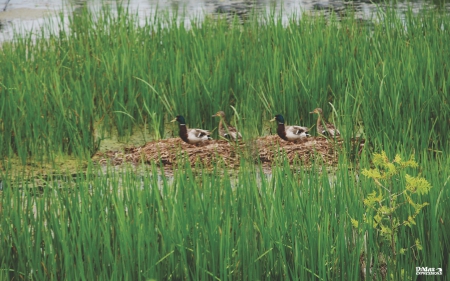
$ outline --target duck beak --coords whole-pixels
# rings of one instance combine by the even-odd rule
[[[311,113],[310,111],[310,114],[314,114],[315,112],[316,111],[312,111]]]
[[[269,121],[271,122],[276,121],[276,117],[274,117],[274,118]]]
[[[173,122],[177,121],[177,118],[174,119],[169,122]]]
[[[216,113],[215,115],[212,115],[212,117],[217,117]]]

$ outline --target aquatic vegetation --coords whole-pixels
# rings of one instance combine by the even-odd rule
[[[74,14],[67,25],[61,24],[61,32],[33,40],[28,37],[17,37],[14,42],[4,42],[0,51],[0,148],[1,158],[17,155],[25,162],[29,158],[53,158],[56,152],[69,153],[86,157],[98,150],[98,136],[106,137],[114,127],[120,136],[128,136],[137,125],[146,126],[146,133],[159,139],[171,130],[170,119],[182,112],[193,128],[213,129],[215,125],[211,115],[219,109],[233,107],[240,117],[237,124],[244,139],[253,139],[270,133],[269,119],[279,112],[296,123],[309,127],[316,123],[315,117],[309,114],[310,108],[325,108],[331,102],[335,109],[334,117],[343,138],[348,140],[361,134],[372,143],[393,151],[399,143],[411,150],[431,149],[441,153],[448,148],[450,111],[448,104],[448,68],[441,54],[450,53],[450,44],[446,42],[450,17],[445,14],[426,12],[420,15],[406,14],[403,20],[393,12],[388,11],[368,26],[350,17],[341,19],[302,16],[301,20],[293,17],[285,26],[274,15],[255,15],[243,23],[209,18],[202,22],[192,21],[189,27],[164,13],[158,14],[142,23],[120,6],[116,12],[105,8],[94,15],[87,10]]]
[[[280,162],[281,157],[290,164],[300,162],[306,167],[317,161],[324,163],[330,166],[334,166],[338,163],[339,154],[344,154],[344,144],[342,140],[338,140],[333,143],[324,138],[307,138],[300,142],[291,142],[282,140],[276,135],[261,137],[254,141],[241,142],[236,145],[224,140],[219,140],[200,146],[187,146],[178,138],[171,138],[163,140],[149,142],[142,146],[132,147],[128,147],[123,150],[111,150],[97,153],[92,160],[97,163],[105,164],[118,165],[129,163],[138,164],[143,162],[148,164],[157,163],[169,168],[175,168],[180,160],[189,159],[190,166],[195,166],[198,160],[206,167],[214,166],[217,161],[223,161],[224,165],[229,168],[239,168],[241,159],[255,164],[260,163],[268,167]],[[354,147],[357,152],[361,144],[362,139],[356,139],[351,141],[350,147]]]
[[[277,164],[264,171],[260,165],[247,162],[242,159],[238,170],[227,169],[219,159],[212,168],[204,169],[200,161],[195,167],[179,161],[171,176],[166,176],[157,165],[141,166],[143,172],[137,172],[135,167],[122,166],[118,170],[106,165],[106,171],[98,171],[102,167],[89,166],[86,172],[64,180],[57,181],[48,179],[45,185],[38,187],[31,181],[24,183],[20,180],[4,182],[0,201],[2,205],[0,227],[2,234],[0,248],[4,250],[0,263],[0,275],[3,279],[25,277],[35,279],[158,279],[261,279],[265,278],[359,280],[361,250],[366,242],[369,249],[381,249],[369,227],[367,241],[353,226],[353,220],[363,221],[366,209],[362,201],[371,194],[370,179],[357,177],[357,173],[352,173],[345,157],[340,157],[335,170],[328,170],[318,161],[308,169],[303,169],[299,162],[292,164],[282,158]],[[415,274],[415,266],[429,263],[444,267],[450,243],[447,233],[448,188],[449,170],[441,170],[437,177],[434,172],[443,163],[429,162],[421,164],[422,176],[428,179],[433,188],[421,200],[432,203],[414,218],[416,226],[397,229],[398,245],[414,245],[416,239],[420,239],[423,250],[418,252],[411,250],[397,256],[397,268],[403,268],[410,276]],[[403,218],[410,216],[410,209],[401,207],[396,210],[396,216]],[[391,271],[395,279],[399,279],[401,272]],[[364,160],[362,166],[367,167],[371,164]]]
[[[405,248],[404,241],[400,240],[398,236],[402,227],[407,227],[413,228],[416,224],[416,219],[424,207],[429,205],[428,201],[424,203],[418,195],[424,195],[428,193],[432,187],[426,179],[420,176],[412,176],[404,171],[410,168],[418,168],[418,164],[414,159],[414,155],[411,156],[409,160],[404,160],[398,153],[391,162],[384,151],[373,155],[373,164],[375,167],[371,169],[364,169],[362,172],[363,175],[373,180],[376,185],[376,190],[370,192],[364,200],[364,204],[366,208],[366,212],[364,216],[364,223],[367,227],[375,229],[374,239],[378,246],[371,251],[384,252],[383,264],[391,267],[392,271],[398,269],[396,266],[397,253],[404,254],[408,251],[419,251],[423,249],[419,238],[416,238],[413,245]],[[353,219],[352,222],[353,226],[359,229],[361,233],[365,229],[358,221]],[[383,241],[389,242],[387,247],[382,247]]]
[[[87,10],[77,11],[58,33],[35,39],[25,36],[2,44],[0,51],[0,241],[0,280],[69,280],[359,280],[362,262],[367,270],[389,260],[377,254],[387,247],[377,235],[382,224],[366,228],[363,235],[355,225],[369,220],[367,207],[384,218],[390,206],[373,191],[373,177],[381,183],[383,172],[390,173],[391,162],[376,167],[361,174],[361,167],[369,169],[371,152],[383,150],[388,159],[403,159],[414,153],[420,168],[420,178],[401,168],[412,177],[399,177],[385,188],[406,186],[408,195],[414,203],[394,206],[398,223],[415,227],[394,227],[397,254],[395,267],[382,267],[392,280],[405,280],[414,275],[416,266],[442,267],[446,275],[450,272],[450,249],[448,211],[450,207],[449,106],[449,71],[445,54],[450,53],[450,15],[431,11],[418,15],[407,13],[402,19],[393,11],[384,11],[368,25],[350,16],[342,19],[304,16],[300,19],[293,17],[284,25],[274,14],[262,15],[256,14],[242,22],[208,18],[202,22],[193,20],[189,26],[164,12],[142,22],[119,6],[114,12],[106,8],[93,15]],[[283,112],[287,120],[310,127],[317,122],[307,109],[333,106],[333,123],[338,124],[341,135],[333,141],[326,138],[307,138],[300,143],[286,142],[276,135],[269,121],[277,112]],[[189,145],[176,137],[180,126],[169,122],[177,113],[183,113],[192,128],[213,129],[217,121],[210,117],[215,111],[232,107],[234,111],[232,123],[242,133],[243,141],[213,140],[202,146]],[[136,127],[158,140],[119,151],[97,149],[114,128],[120,136],[132,135]],[[68,154],[82,162],[76,172],[67,170],[55,158]],[[432,187],[427,193],[410,195],[424,185],[423,177]],[[57,175],[39,163],[51,164]],[[13,164],[19,161],[37,170]],[[416,211],[426,201],[429,205]]]

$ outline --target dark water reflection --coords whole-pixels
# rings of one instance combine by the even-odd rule
[[[146,17],[153,15],[157,11],[165,10],[178,13],[188,27],[193,18],[200,20],[207,15],[219,15],[245,17],[250,11],[255,10],[266,12],[283,12],[282,20],[285,24],[293,13],[298,16],[303,12],[321,15],[333,12],[340,16],[345,16],[344,10],[350,8],[356,17],[365,20],[371,18],[373,14],[387,6],[392,6],[401,13],[411,10],[415,13],[430,9],[441,9],[445,11],[450,11],[450,4],[443,0],[420,0],[388,2],[377,0],[344,1],[338,0],[290,0],[281,1],[269,0],[242,0],[238,1],[216,0],[142,0],[112,1],[76,0],[0,0],[0,41],[12,39],[14,28],[25,31],[35,29],[46,22],[59,20],[55,12],[65,11],[66,16],[83,7],[87,7],[93,10],[98,9],[102,3],[112,6],[128,3],[131,12],[138,12],[143,24]]]

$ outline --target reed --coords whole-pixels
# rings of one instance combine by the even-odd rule
[[[181,163],[173,177],[162,176],[159,168],[146,166],[142,173],[136,173],[135,168],[125,167],[118,171],[109,167],[103,176],[96,176],[98,168],[90,167],[87,173],[72,180],[51,181],[36,194],[37,187],[17,181],[11,185],[22,184],[22,188],[4,188],[1,202],[3,207],[1,224],[2,238],[0,242],[3,253],[0,262],[0,275],[8,279],[27,278],[39,280],[65,279],[152,280],[182,279],[195,280],[253,280],[257,279],[324,280],[359,280],[360,269],[359,256],[368,247],[372,253],[389,253],[374,239],[365,240],[363,235],[352,226],[351,218],[362,221],[365,210],[362,201],[372,190],[370,180],[348,172],[347,160],[341,160],[336,171],[328,172],[319,162],[310,170],[289,166],[287,161],[272,168],[270,174],[264,174],[260,166],[245,161],[238,172],[227,170],[219,163],[211,171]],[[423,250],[410,249],[397,257],[396,270],[389,268],[388,273],[395,281],[401,278],[414,279],[416,266],[425,265],[443,267],[444,273],[450,269],[447,265],[449,244],[445,210],[449,208],[448,180],[450,176],[448,169],[440,169],[442,163],[433,162],[422,164],[422,174],[433,186],[430,193],[417,200],[431,203],[416,219],[417,226],[402,229],[398,236],[398,249],[413,244],[415,239],[421,238]],[[404,217],[409,210],[402,209],[398,217]]]
[[[415,266],[441,267],[448,275],[450,246],[448,221],[450,168],[449,147],[448,67],[444,56],[450,52],[448,34],[450,15],[431,11],[418,15],[408,12],[403,17],[390,10],[378,14],[370,26],[348,17],[343,19],[302,16],[301,20],[293,17],[285,27],[275,14],[255,15],[244,23],[208,18],[201,22],[193,20],[189,27],[179,22],[176,15],[158,14],[142,23],[124,7],[118,7],[115,11],[105,8],[94,15],[88,10],[79,11],[62,24],[59,33],[35,38],[28,34],[11,42],[4,42],[0,51],[0,156],[3,165],[1,170],[0,221],[0,279],[66,280],[284,280],[360,280],[360,257],[362,252],[373,259],[375,269],[388,255],[372,228],[356,230],[351,220],[364,221],[365,211],[363,201],[373,189],[374,183],[360,175],[360,168],[370,168],[371,151],[385,150],[390,159],[398,152],[405,160],[415,152],[421,175],[433,186],[428,194],[415,198],[415,202],[430,202],[416,218],[416,225],[398,232],[398,251],[420,239],[423,250],[413,248],[398,256],[394,267],[388,266],[388,278],[395,280],[415,280]],[[182,113],[191,127],[211,129],[218,123],[210,116],[219,110],[225,110],[231,124],[237,123],[245,142],[275,131],[267,121],[280,112],[292,123],[310,126],[317,120],[308,112],[317,107],[323,108],[327,119],[334,120],[346,141],[362,132],[367,144],[361,155],[351,159],[348,146],[344,148],[336,168],[317,162],[307,169],[300,162],[291,165],[282,156],[267,174],[254,160],[242,156],[239,170],[228,170],[220,161],[208,169],[180,161],[170,178],[156,164],[140,167],[145,172],[137,172],[135,167],[98,167],[89,162],[73,179],[53,180],[41,177],[40,186],[7,162],[16,156],[22,161],[51,162],[60,154],[73,154],[85,160],[98,148],[98,136],[116,130],[124,137],[145,125],[145,134],[159,139],[175,129],[167,121]],[[405,182],[396,180],[394,190],[403,190]],[[402,208],[397,217],[407,217],[410,210]]]
[[[56,152],[71,153],[85,157],[97,150],[96,131],[109,133],[115,128],[121,137],[133,133],[133,128],[145,126],[146,134],[156,138],[164,137],[174,129],[166,122],[177,114],[183,114],[191,126],[213,128],[217,125],[210,115],[223,109],[233,124],[236,120],[246,140],[270,133],[273,129],[266,121],[281,112],[290,122],[312,126],[316,121],[309,113],[313,108],[322,107],[326,118],[336,121],[345,138],[353,137],[363,128],[363,135],[376,146],[397,148],[400,144],[409,151],[429,149],[441,152],[448,149],[448,67],[441,55],[449,53],[448,30],[450,15],[431,11],[416,15],[410,12],[402,17],[392,10],[376,15],[371,26],[349,17],[343,19],[303,16],[301,20],[293,17],[285,27],[275,14],[254,16],[244,23],[208,18],[201,22],[193,20],[189,27],[166,13],[160,13],[142,23],[124,7],[115,11],[105,8],[93,15],[89,10],[74,13],[67,23],[61,22],[60,33],[35,38],[26,34],[11,42],[4,42],[1,49],[0,84],[1,156],[10,156],[16,153],[24,162],[31,155],[51,158]]]

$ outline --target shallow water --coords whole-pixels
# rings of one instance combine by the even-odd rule
[[[139,0],[117,1],[61,0],[0,0],[0,42],[13,39],[15,30],[26,32],[32,30],[38,33],[40,26],[46,23],[56,22],[59,18],[58,13],[62,13],[65,18],[78,9],[85,6],[92,10],[98,9],[102,3],[113,6],[121,2],[129,3],[130,12],[138,12],[141,20],[145,23],[145,18],[161,10],[176,12],[180,15],[180,19],[188,26],[193,18],[201,19],[208,15],[214,15],[221,14],[227,16],[236,15],[242,17],[253,9],[269,12],[270,10],[283,11],[283,23],[287,22],[289,17],[294,13],[298,15],[303,11],[319,14],[334,12],[343,17],[343,10],[350,7],[355,13],[355,17],[365,20],[370,19],[372,15],[385,5],[368,0],[352,1],[347,2],[339,0],[334,1],[326,0],[287,0],[283,1],[265,0],[236,1],[222,0],[205,0],[201,1],[193,0]],[[450,3],[439,4],[440,1],[418,0],[416,1],[397,1],[393,6],[403,13],[410,8],[415,14],[427,9],[433,9],[439,7],[450,12]]]

